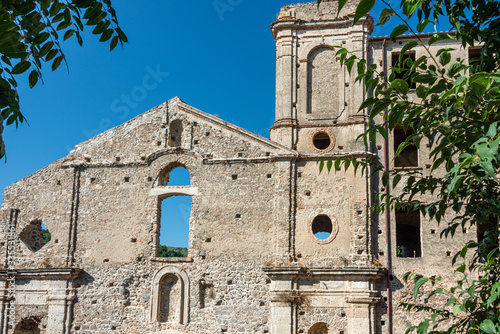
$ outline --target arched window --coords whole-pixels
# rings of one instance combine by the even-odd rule
[[[177,163],[173,163],[167,167],[162,170],[159,175],[157,185],[160,186],[188,186],[191,184],[189,171],[182,165]]]
[[[310,113],[322,116],[330,117],[334,117],[338,116],[339,102],[339,74],[341,70],[339,64],[335,59],[335,51],[329,47],[320,47],[312,51],[308,58],[307,96],[308,104],[307,113]]]
[[[323,322],[319,322],[310,327],[308,334],[328,334],[328,324],[327,324]]]
[[[172,147],[179,147],[182,145],[183,125],[181,120],[175,120],[170,124],[169,135],[169,146]]]

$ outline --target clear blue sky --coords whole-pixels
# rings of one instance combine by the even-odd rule
[[[0,162],[0,203],[3,199],[3,188],[66,155],[75,145],[128,120],[177,95],[190,105],[263,136],[267,137],[274,120],[275,76],[275,45],[269,26],[276,18],[282,6],[293,3],[289,0],[224,0],[142,1],[121,0],[113,2],[122,28],[129,38],[129,44],[110,53],[108,44],[100,43],[87,31],[82,49],[73,38],[62,45],[68,60],[69,75],[63,64],[54,74],[45,65],[44,84],[29,90],[26,78],[19,78],[22,111],[29,122],[16,129],[13,125],[6,128],[4,138],[7,148],[7,163]],[[388,30],[377,27],[373,35],[386,35]],[[151,72],[155,72],[157,80],[143,81]],[[372,12],[377,18],[380,11],[375,8]]]

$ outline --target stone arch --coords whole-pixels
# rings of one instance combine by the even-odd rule
[[[313,114],[326,117],[337,117],[339,114],[339,96],[341,87],[339,86],[341,69],[339,63],[336,59],[335,52],[331,47],[324,45],[319,45],[311,50],[308,56],[307,69],[307,113]]]
[[[151,318],[153,322],[177,322],[181,324],[187,324],[189,320],[189,279],[186,273],[178,267],[172,266],[166,266],[161,269],[154,275],[152,289],[151,312]]]
[[[328,324],[324,322],[319,322],[317,323],[316,323],[312,326],[310,328],[307,333],[310,334],[327,334],[329,333],[328,328]]]
[[[182,146],[183,126],[182,121],[178,119],[176,119],[170,124],[169,133],[168,143],[170,147],[180,147]]]
[[[14,330],[14,334],[39,334],[41,333],[40,326],[40,319],[37,317],[27,317],[29,318],[25,318],[19,322],[16,326]]]

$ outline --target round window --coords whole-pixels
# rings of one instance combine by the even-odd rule
[[[315,134],[313,138],[313,144],[316,149],[320,150],[324,150],[328,148],[330,146],[331,142],[330,136],[325,132],[319,132]]]
[[[330,151],[334,147],[335,143],[335,138],[333,134],[329,129],[325,128],[320,128],[313,131],[310,136],[309,141],[310,146],[316,151],[323,153]]]
[[[336,217],[327,209],[318,209],[311,213],[307,222],[308,234],[311,240],[319,244],[327,244],[333,241],[336,237],[338,233],[338,226]]]

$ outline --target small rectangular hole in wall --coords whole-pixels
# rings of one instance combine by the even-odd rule
[[[238,157],[243,157],[243,153],[241,152],[239,152],[238,155]]]
[[[307,196],[310,196],[311,194],[312,193],[308,190],[307,190],[303,193]]]
[[[381,145],[377,145],[377,149],[380,150],[382,149],[382,146]]]
[[[208,131],[204,134],[207,136],[211,135],[210,134],[210,132]]]
[[[195,145],[199,143],[199,141],[198,140],[194,140],[194,143]]]
[[[363,250],[358,250],[357,253],[358,255],[362,255],[363,254]]]
[[[272,178],[272,174],[267,174],[267,178],[269,179]]]
[[[58,243],[58,239],[55,239],[54,242],[56,245]]]
[[[228,285],[233,284],[233,280],[232,279],[228,279],[230,280],[227,280],[227,283]]]
[[[120,157],[115,157],[115,159],[118,163],[121,159]]]
[[[394,276],[392,275],[390,275],[390,279],[391,281],[394,280]]]
[[[383,297],[384,302],[387,302],[388,298],[387,300],[387,297]]]
[[[95,183],[96,179],[97,178],[90,178],[90,183],[93,184]]]
[[[299,178],[302,177],[302,172],[298,172],[298,176]]]
[[[338,146],[338,148],[342,150],[344,147],[342,146]]]
[[[385,321],[382,320],[381,322],[381,326],[385,326]]]
[[[148,177],[147,180],[148,182],[152,182],[153,178],[152,180],[152,177]]]
[[[56,184],[59,185],[61,185],[61,181],[57,180]]]
[[[197,126],[199,124],[197,122],[193,122],[193,126]]]
[[[124,182],[129,182],[130,181],[130,177],[124,177]]]
[[[447,251],[446,254],[448,257],[451,256],[451,252],[449,251]]]
[[[157,141],[157,146],[161,146],[162,145],[161,141]]]
[[[382,234],[382,230],[379,229],[378,232],[378,234]]]
[[[241,218],[241,214],[236,214],[235,217],[236,218],[238,219]]]
[[[270,156],[270,152],[266,152],[266,156]]]
[[[137,242],[137,238],[131,238],[131,242],[133,243]]]
[[[144,161],[146,160],[146,156],[140,156],[140,158],[143,162]]]
[[[430,169],[431,167],[431,165],[429,164],[427,164],[425,165],[427,169]]]
[[[357,212],[358,215],[362,215],[363,211],[359,210]]]
[[[107,263],[105,262],[109,262],[109,258],[105,258],[104,257],[103,262]]]
[[[463,234],[467,233],[467,228],[463,228],[462,231],[462,233],[465,233]]]
[[[380,251],[379,254],[380,256],[384,256],[384,252],[382,251]]]
[[[436,230],[435,229],[431,229],[431,234],[435,234],[436,232]]]
[[[76,326],[75,325],[74,330],[80,330],[80,326]]]
[[[233,174],[232,177],[233,180],[235,180],[239,177],[238,176],[237,174]]]
[[[210,243],[212,240],[212,238],[207,238],[206,237],[205,242]]]

